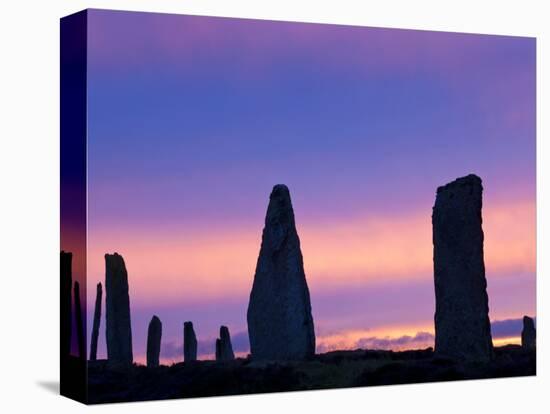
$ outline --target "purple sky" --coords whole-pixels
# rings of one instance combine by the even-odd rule
[[[431,268],[430,216],[437,186],[472,172],[483,178],[487,247],[491,254],[486,258],[492,320],[535,314],[534,233],[535,171],[535,39],[528,38],[154,14],[90,10],[88,32],[88,100],[89,104],[88,183],[89,204],[88,307],[93,306],[96,282],[104,280],[103,253],[117,251],[125,257],[129,273],[135,355],[144,354],[147,324],[154,313],[163,320],[163,354],[168,360],[181,343],[183,320],[193,320],[200,340],[213,340],[221,323],[228,325],[239,341],[246,329],[246,309],[269,194],[274,183],[286,183],[290,188],[303,248],[318,339],[346,330],[413,334],[433,323],[434,300]],[[399,254],[399,233],[404,227],[403,244],[419,239],[418,260]],[[329,264],[321,258],[339,244],[350,246]],[[499,230],[514,225],[518,228],[513,238],[500,237]],[[375,223],[406,223],[378,229]],[[356,223],[369,223],[364,235]],[[103,331],[99,355],[105,355]],[[231,253],[222,247],[230,243]]]

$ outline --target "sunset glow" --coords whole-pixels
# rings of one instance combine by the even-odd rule
[[[269,22],[185,16],[172,17],[137,13],[119,14],[94,10],[89,13],[88,80],[89,85],[87,282],[88,328],[90,323],[96,283],[105,281],[105,253],[121,253],[128,271],[135,359],[143,360],[147,323],[156,314],[163,322],[162,360],[181,361],[182,322],[192,320],[198,335],[200,358],[211,358],[220,324],[229,326],[237,355],[248,354],[246,310],[255,270],[270,191],[275,184],[285,183],[290,190],[311,298],[318,352],[357,348],[411,349],[433,346],[434,287],[431,213],[437,187],[472,172],[483,178],[483,208],[484,252],[491,322],[520,319],[524,314],[536,316],[535,47],[533,39],[431,32]],[[519,341],[516,323],[493,341],[497,344]],[[105,335],[100,335],[98,357],[105,356]]]
[[[192,285],[195,294],[203,298],[237,295],[249,292],[259,249],[262,224],[254,229],[249,225],[238,228],[219,229],[212,235],[197,229],[173,231],[157,234],[153,230],[141,234],[132,229],[117,232],[119,236],[94,232],[90,241],[89,276],[98,281],[102,281],[104,270],[103,254],[116,250],[124,256],[132,276],[133,297],[140,301],[179,302],[186,294],[185,289]],[[431,215],[419,213],[402,217],[378,216],[315,224],[304,220],[306,224],[298,225],[309,283],[320,289],[352,284],[377,284],[391,281],[432,278]],[[531,201],[486,207],[484,211],[485,253],[487,272],[493,277],[514,272],[535,272],[535,241],[532,236],[535,228],[535,205]],[[118,251],[115,246],[126,246]],[[164,286],[171,286],[168,292]]]

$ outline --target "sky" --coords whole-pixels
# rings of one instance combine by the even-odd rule
[[[163,321],[161,357],[166,363],[182,360],[183,321],[192,320],[198,337],[200,358],[211,358],[220,324],[229,327],[238,356],[247,354],[246,314],[269,196],[273,185],[283,183],[290,189],[311,297],[318,352],[359,347],[398,349],[433,346],[434,295],[431,229],[431,213],[437,187],[472,172],[482,177],[484,189],[483,222],[490,314],[496,343],[517,342],[523,314],[536,316],[535,289],[535,39],[530,38],[265,21],[91,10],[88,14],[88,226],[87,284],[88,329],[91,329],[96,283],[105,279],[104,253],[122,253],[129,276],[134,355],[139,362],[144,360],[147,326],[153,314]],[[97,357],[105,357],[104,319]]]

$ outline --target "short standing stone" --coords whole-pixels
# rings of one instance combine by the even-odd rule
[[[527,316],[523,316],[523,327],[521,335],[522,347],[528,350],[534,350],[536,347],[536,331],[534,321],[533,319]]]
[[[229,331],[226,326],[221,326],[220,331],[220,338],[216,340],[216,361],[228,361],[234,359],[234,353],[232,347]]]
[[[488,312],[489,312],[483,248],[484,236],[482,228],[482,186],[481,179],[473,174],[458,179],[438,189],[432,217],[434,253],[434,273],[436,304],[435,321],[435,353],[440,356],[463,359],[486,361],[492,357],[492,342]]]
[[[109,362],[116,364],[129,365],[133,364],[132,340],[129,297],[128,276],[123,258],[119,254],[115,253],[113,255],[105,254],[106,270],[106,277],[105,281],[106,295],[106,326],[107,352]]]
[[[147,367],[159,367],[159,362],[160,352],[162,332],[162,324],[159,318],[155,314],[152,318],[149,324],[148,330],[147,345]]]
[[[60,336],[61,344],[60,349],[61,359],[63,360],[70,355],[71,347],[72,315],[71,305],[72,303],[72,253],[63,251],[61,251],[60,256],[60,317],[61,321],[60,326]]]
[[[188,322],[184,322],[184,362],[196,361],[197,357],[197,341],[194,329],[191,321],[186,321]]]
[[[102,287],[101,283],[98,283],[96,289],[96,299],[94,312],[94,316],[92,330],[91,342],[90,347],[90,360],[94,362],[97,358],[97,351],[99,331],[101,316],[102,292]]]
[[[315,352],[315,340],[314,325],[311,311],[310,296],[306,280],[299,238],[296,229],[293,209],[288,188],[283,185],[276,185],[271,193],[262,236],[262,241],[247,312],[248,330],[252,358],[256,360],[301,360],[313,356]]]

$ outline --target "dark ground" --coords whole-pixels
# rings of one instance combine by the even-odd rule
[[[493,378],[536,375],[536,351],[526,351],[517,346],[509,345],[495,349],[495,359],[488,363],[458,363],[451,360],[433,357],[432,349],[399,352],[385,351],[338,351],[317,355],[309,361],[284,363],[278,362],[263,363],[242,359],[227,362],[201,361],[149,368],[136,365],[125,369],[109,367],[106,360],[88,363],[89,403],[101,403],[212,396],[350,387]]]

